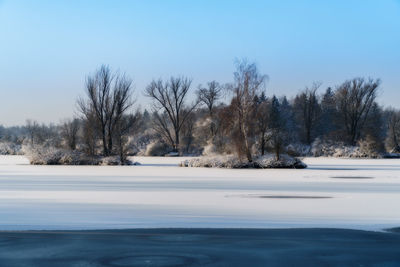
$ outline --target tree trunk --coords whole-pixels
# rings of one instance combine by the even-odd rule
[[[261,139],[261,155],[263,156],[265,153],[265,135],[263,132]]]
[[[111,154],[113,150],[112,149],[113,145],[112,136],[113,135],[109,134],[108,139],[108,153]]]
[[[179,130],[175,129],[175,146],[174,150],[176,150],[173,152],[178,152],[179,154]]]
[[[277,145],[275,146],[276,160],[278,160],[279,162],[280,158],[280,145]]]
[[[107,143],[105,129],[103,126],[102,132],[102,136],[103,150],[103,154],[104,156],[108,156],[108,152]]]
[[[248,162],[252,162],[252,157],[250,149],[249,144],[248,138],[243,124],[241,124],[241,129],[244,140],[245,148],[246,152],[246,156],[248,160]]]

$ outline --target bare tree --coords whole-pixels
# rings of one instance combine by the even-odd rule
[[[61,134],[65,142],[67,147],[72,150],[75,150],[78,140],[78,134],[80,123],[78,119],[74,118],[73,120],[69,120],[64,122],[61,127]]]
[[[214,113],[215,106],[218,100],[221,98],[222,94],[222,88],[217,81],[213,81],[209,82],[207,87],[205,87],[199,86],[197,93],[198,98],[201,103],[205,104],[208,110],[208,114],[211,122],[210,123],[210,133],[212,138],[215,134],[215,130]]]
[[[111,154],[113,149],[113,133],[117,125],[123,116],[133,104],[131,97],[132,93],[132,80],[123,75],[116,73],[112,73],[109,67],[103,65],[93,76],[89,76],[86,81],[86,91],[87,99],[79,99],[78,104],[81,112],[86,119],[93,118],[92,114],[96,120],[99,127],[103,148],[103,153],[106,157]]]
[[[185,101],[191,85],[191,80],[184,78],[177,78],[171,77],[168,82],[163,82],[162,80],[154,81],[154,79],[146,89],[146,96],[153,98],[153,107],[155,112],[156,124],[156,130],[166,138],[173,148],[174,152],[179,152],[180,134],[182,127],[189,116],[199,103],[198,101],[187,107]]]
[[[56,125],[52,124],[47,125],[43,124],[40,125],[37,121],[27,120],[26,122],[25,129],[27,137],[30,141],[31,146],[32,145],[38,145],[36,144],[44,145],[48,146],[49,145],[57,147],[60,147],[61,141],[58,130],[59,129]]]
[[[380,84],[380,79],[376,80],[370,79],[366,80],[362,78],[356,78],[345,82],[336,89],[335,96],[341,118],[342,124],[348,136],[348,140],[351,145],[355,145],[359,139],[364,126],[368,118],[371,108],[375,101],[378,88]]]
[[[234,109],[234,114],[231,114],[237,122],[238,132],[238,136],[237,140],[243,148],[243,152],[249,162],[252,162],[251,145],[252,147],[252,133],[254,130],[254,99],[265,83],[267,76],[259,73],[257,67],[254,63],[250,64],[245,59],[236,63],[236,70],[234,73],[234,83],[229,87],[233,93],[233,97],[231,105]]]
[[[306,89],[295,97],[294,101],[294,105],[295,115],[301,124],[302,131],[303,135],[303,139],[309,146],[312,142],[315,134],[316,127],[320,118],[321,114],[321,109],[316,92],[321,85],[321,82],[316,82],[310,88],[306,87]]]

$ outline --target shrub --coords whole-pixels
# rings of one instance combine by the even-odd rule
[[[315,157],[321,157],[319,156],[330,157],[336,157],[359,158],[377,158],[383,156],[377,150],[374,142],[369,139],[365,139],[359,142],[359,146],[347,146],[343,143],[327,141],[321,141],[318,137],[313,143],[311,147],[311,155]]]
[[[88,157],[85,153],[77,151],[73,151],[51,147],[41,146],[28,146],[24,147],[24,151],[30,162],[30,164],[37,165],[138,165],[138,163],[133,162],[128,159],[121,163],[119,156],[105,157]]]
[[[102,165],[140,165],[138,162],[134,162],[128,159],[125,159],[122,163],[119,156],[110,156],[108,157],[104,157],[100,159],[99,164]]]
[[[16,144],[9,142],[1,142],[0,145],[0,155],[19,155],[23,154],[21,145]]]
[[[297,158],[284,154],[280,156],[279,160],[277,160],[275,156],[270,154],[267,154],[256,159],[255,162],[258,166],[260,168],[287,168],[302,169],[307,168],[307,165]]]
[[[278,161],[275,156],[271,154],[265,155],[257,158],[252,162],[244,161],[233,155],[219,156],[206,156],[183,161],[180,165],[182,167],[197,167],[220,168],[284,168],[291,168],[300,169],[308,167],[302,161],[296,158],[291,157],[287,155],[282,155]]]
[[[170,147],[166,144],[162,142],[154,142],[147,145],[145,155],[148,156],[163,156],[171,151]]]
[[[367,135],[366,138],[360,141],[359,140],[360,152],[366,157],[373,158],[377,158],[381,156],[380,154],[381,148],[380,144],[379,144],[378,140],[370,135]]]
[[[60,160],[64,155],[63,150],[52,147],[36,146],[28,146],[24,147],[24,152],[26,156],[29,160],[31,164],[38,165],[53,165],[60,164]]]

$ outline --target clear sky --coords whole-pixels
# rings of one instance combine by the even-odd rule
[[[279,1],[187,0],[106,1],[96,0],[34,1],[0,0],[0,124],[11,125],[23,124],[29,118],[44,122],[57,122],[73,115],[76,110],[76,98],[83,93],[85,77],[102,64],[108,64],[112,68],[121,70],[134,79],[138,103],[145,108],[149,100],[144,97],[142,91],[153,78],[166,78],[172,75],[184,75],[192,78],[194,86],[214,79],[224,83],[232,81],[235,58],[246,58],[257,63],[261,71],[270,77],[267,87],[267,95],[273,94],[293,96],[300,90],[314,81],[322,81],[323,87],[334,86],[347,79],[357,76],[381,78],[383,82],[379,100],[381,104],[400,107],[400,0],[383,0]]]

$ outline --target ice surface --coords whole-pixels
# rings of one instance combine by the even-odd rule
[[[354,159],[308,158],[303,160],[310,168],[302,170],[289,170],[285,169],[273,170],[186,168],[176,167],[183,158],[134,157],[143,165],[137,166],[31,166],[23,156],[0,156],[0,230],[57,229],[107,229],[169,227],[191,227],[280,228],[303,227],[329,227],[374,230],[400,226],[400,159]]]

